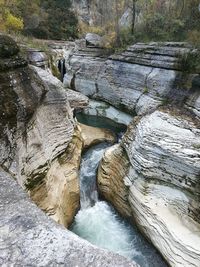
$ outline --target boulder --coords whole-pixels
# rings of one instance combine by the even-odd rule
[[[46,53],[43,51],[36,49],[27,49],[26,53],[27,55],[27,59],[28,63],[35,66],[40,67],[47,70],[49,67],[49,59]]]
[[[108,142],[113,143],[116,141],[116,137],[114,133],[111,131],[107,129],[94,127],[89,126],[79,123],[80,130],[81,132],[81,136],[83,140],[83,144],[84,148],[87,148],[93,145],[95,145],[102,142]]]
[[[97,34],[91,33],[87,33],[85,38],[86,42],[86,45],[89,46],[95,47],[99,47],[99,48],[103,46],[103,41],[102,37]]]
[[[19,48],[15,41],[11,38],[8,36],[7,36],[0,34],[0,58],[10,58],[17,55],[19,52]]]

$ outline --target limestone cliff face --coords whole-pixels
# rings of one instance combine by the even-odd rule
[[[66,92],[59,81],[47,72],[37,67],[28,67],[26,62],[18,56],[19,50],[15,43],[9,38],[1,36],[1,78],[1,103],[0,107],[1,111],[1,140],[0,145],[1,149],[0,164],[7,171],[14,175],[18,182],[22,187],[30,192],[31,197],[35,200],[37,199],[36,203],[60,222],[67,226],[69,222],[71,222],[76,211],[79,206],[79,198],[78,175],[65,174],[65,182],[62,175],[57,175],[57,184],[52,182],[53,171],[56,167],[56,162],[63,156],[62,160],[64,167],[60,165],[60,174],[66,166],[68,159],[62,154],[74,152],[69,147],[73,138],[75,125],[71,108],[68,100],[68,96],[70,92]],[[72,93],[71,100],[74,106],[79,107],[79,101],[81,107],[84,101],[87,105],[87,98],[79,94],[76,99],[76,93]],[[78,165],[78,159],[75,159],[73,164]],[[74,184],[68,187],[66,182]],[[37,198],[35,195],[35,191],[40,188],[37,193]],[[70,198],[74,193],[75,197]],[[67,201],[68,197],[72,201]],[[40,201],[38,195],[41,195]],[[54,194],[56,191],[58,195]]]
[[[25,266],[33,265],[42,266],[79,266],[136,266],[136,264],[110,252],[102,251],[77,237],[51,220],[39,209],[33,203],[19,185],[28,190],[33,200],[54,219],[64,225],[69,225],[79,204],[78,166],[83,142],[81,137],[81,130],[77,127],[72,115],[72,108],[82,107],[87,105],[88,99],[80,94],[66,92],[60,82],[49,73],[37,67],[29,67],[26,62],[19,55],[19,49],[13,40],[0,34],[0,169],[0,246],[1,250],[0,265],[10,266],[14,265]],[[13,178],[18,181],[18,185]]]
[[[199,196],[200,192],[199,181],[200,166],[199,144],[200,90],[199,74],[186,72],[182,60],[183,56],[195,52],[193,48],[184,43],[151,43],[149,44],[135,44],[122,53],[110,56],[106,56],[103,49],[96,46],[80,46],[71,56],[68,61],[68,68],[65,80],[65,85],[93,99],[103,101],[119,109],[139,116],[129,125],[127,133],[120,145],[109,149],[105,154],[98,171],[99,189],[103,196],[115,206],[124,216],[133,218],[144,233],[160,251],[171,266],[200,266],[199,235],[200,224],[199,217]]]
[[[25,137],[26,133],[25,130],[26,124],[33,114],[46,94],[47,90],[44,84],[42,84],[36,73],[31,71],[27,66],[27,63],[19,55],[19,49],[13,40],[5,36],[0,35],[0,85],[0,115],[1,121],[0,152],[0,163],[2,167],[8,170],[17,172],[15,166],[17,162],[16,154],[17,146],[17,130],[19,129],[20,133]]]
[[[200,138],[199,121],[195,120],[193,116],[183,115],[183,109],[179,113],[175,108],[173,111],[165,110],[156,111],[142,118],[136,118],[130,125],[127,132],[124,137],[120,146],[112,148],[106,152],[100,166],[98,176],[99,188],[105,197],[114,204],[121,213],[128,212],[137,223],[139,227],[159,250],[171,266],[200,266],[200,237],[199,202],[200,186],[199,182],[200,166],[200,152],[199,148]],[[128,209],[124,204],[129,203]],[[122,154],[123,149],[127,152]],[[121,155],[119,158],[115,155]]]
[[[83,147],[92,143],[102,140],[108,140],[113,141],[114,137],[111,134],[96,130],[97,136],[93,137],[89,135],[89,140],[82,134],[81,129],[77,128],[76,123],[73,118],[72,109],[87,107],[88,102],[88,98],[72,90],[64,90],[62,83],[56,78],[52,76],[49,72],[34,66],[28,67],[25,61],[17,57],[18,49],[13,41],[13,50],[17,58],[20,65],[17,70],[13,64],[11,70],[1,73],[7,78],[2,85],[2,93],[2,116],[5,116],[2,127],[3,132],[1,146],[1,166],[14,174],[19,184],[28,191],[31,197],[38,206],[50,216],[58,222],[67,227],[71,224],[74,216],[79,207],[79,185],[78,172],[81,155]],[[10,61],[15,59],[11,56]]]
[[[130,164],[127,156],[125,150],[121,146],[117,144],[108,149],[105,153],[98,170],[98,188],[101,193],[108,201],[112,203],[115,207],[124,217],[131,218],[132,214],[131,212],[131,208],[128,201],[128,194],[129,194],[127,186],[125,185],[124,178],[127,175]]]
[[[104,1],[96,0],[92,0],[94,1],[88,0],[72,0],[72,5],[75,11],[78,16],[79,20],[83,22],[92,26],[102,26],[104,27],[107,23],[116,21],[116,1],[114,0],[102,0]],[[119,20],[124,15],[131,5],[131,1],[129,0],[127,1],[121,1],[120,6],[118,2],[118,4]],[[122,21],[127,21],[124,17]]]
[[[37,184],[34,185],[34,181],[29,177],[29,184],[26,185],[30,191],[30,195],[33,201],[47,214],[57,222],[67,227],[71,224],[76,213],[78,211],[80,198],[79,177],[78,173],[83,145],[83,142],[78,128],[76,128],[71,141],[68,146],[66,150],[59,156],[54,159],[51,164],[50,167],[45,174],[45,178]]]
[[[133,0],[128,0],[122,1],[124,0],[72,0],[72,6],[74,10],[78,17],[79,21],[92,26],[98,26],[105,27],[111,24],[115,24],[118,17],[118,23],[120,27],[124,28],[131,27],[132,23],[132,17]],[[140,26],[143,21],[144,3],[141,1],[136,2],[136,13],[135,24],[136,28]],[[157,3],[160,4],[167,10],[174,7],[173,5],[181,10],[183,8],[179,1],[177,0],[172,1],[168,0],[162,0],[162,3]]]
[[[168,103],[175,103],[180,106],[184,105],[198,115],[199,113],[199,100],[200,94],[197,85],[200,79],[198,74],[190,74],[185,72],[182,60],[183,55],[193,52],[193,48],[184,43],[152,43],[148,44],[136,44],[128,48],[124,52],[107,57],[102,49],[95,47],[82,47],[74,53],[70,59],[68,69],[65,80],[65,84],[75,90],[84,94],[93,99],[105,101],[117,108],[128,112],[134,114],[142,115],[156,110],[158,106],[164,105]]]

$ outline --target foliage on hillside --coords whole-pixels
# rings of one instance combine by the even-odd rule
[[[11,33],[15,33],[21,31],[23,34],[43,39],[64,39],[73,38],[77,37],[77,20],[74,14],[71,10],[71,0],[48,0],[44,1],[40,0],[0,0],[0,31]]]
[[[198,45],[200,45],[200,0],[124,0],[112,0],[113,4],[112,6],[113,10],[112,13],[104,25],[92,25],[92,27],[81,24],[80,30],[84,32],[89,31],[98,32],[106,37],[106,46],[123,47],[130,43],[136,42],[163,41],[189,41]],[[130,17],[133,18],[129,28],[120,28],[120,19],[127,8],[131,11]]]
[[[137,0],[137,12],[143,15],[142,23],[138,27],[136,36],[138,39],[142,38],[147,41],[151,40],[158,41],[183,41],[188,39],[192,40],[194,32],[196,33],[200,31],[200,12],[199,7],[200,3],[199,0],[177,0],[173,1],[165,0],[166,1],[158,0],[149,0],[151,1],[143,0]],[[195,34],[196,38],[198,36]]]
[[[88,25],[82,21],[78,21],[71,8],[71,0],[4,0],[0,0],[0,31],[11,33],[21,32],[26,35],[44,39],[64,39],[75,38],[87,32],[95,32],[105,37],[105,46],[110,47],[123,47],[130,43],[138,41],[189,41],[199,46],[200,44],[200,0],[108,0],[94,1],[88,0],[88,5],[99,5],[96,8],[99,13],[100,18],[98,24]],[[121,27],[120,21],[125,11],[129,10],[129,17],[132,21],[128,28]]]

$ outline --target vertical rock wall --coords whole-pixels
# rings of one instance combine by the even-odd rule
[[[111,148],[106,152],[101,163],[98,174],[98,178],[99,188],[103,195],[123,214],[131,215],[141,230],[158,249],[162,254],[171,266],[177,267],[200,266],[200,220],[199,216],[200,206],[200,184],[199,180],[200,168],[200,122],[192,115],[186,115],[187,111],[183,109],[179,111],[175,108],[172,110],[157,111],[142,118],[137,118],[130,124],[127,132],[124,137],[120,146]],[[123,203],[129,203],[129,205]]]

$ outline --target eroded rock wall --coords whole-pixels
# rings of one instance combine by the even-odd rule
[[[183,65],[183,57],[189,53],[194,53],[193,48],[184,43],[152,43],[148,44],[136,44],[127,48],[127,50],[119,54],[115,54],[111,56],[106,56],[104,49],[92,47],[79,48],[70,58],[69,65],[65,78],[65,85],[84,94],[93,99],[104,101],[121,110],[134,114],[142,115],[154,111],[160,106],[171,103],[181,106],[187,103],[187,107],[199,114],[199,89],[197,89],[195,81],[199,79],[199,75],[186,72]]]
[[[74,109],[80,106],[87,105],[88,99],[72,91],[69,104],[68,98],[71,91],[66,92],[63,88],[62,83],[47,72],[37,67],[30,67],[19,55],[19,49],[12,39],[4,36],[0,36],[1,76],[0,90],[1,98],[1,140],[0,144],[1,150],[1,167],[15,177],[20,185],[29,192],[33,200],[46,212],[63,225],[68,226],[72,220],[75,213],[79,206],[79,190],[77,169],[80,156],[76,159],[76,150],[81,153],[78,144],[76,149],[73,148],[73,141],[74,131],[76,124],[73,118],[71,103]],[[75,157],[74,162],[76,169],[71,171],[71,176],[69,171],[71,167],[69,157],[73,155]],[[69,168],[68,173],[66,173],[68,166]]]
[[[199,216],[200,190],[199,176],[200,172],[200,149],[199,145],[200,141],[199,121],[190,115],[186,115],[187,111],[183,109],[179,111],[175,108],[172,110],[164,110],[156,111],[142,118],[136,118],[130,125],[119,147],[112,148],[106,152],[100,166],[98,176],[99,187],[104,196],[115,205],[120,212],[122,213],[127,211],[127,207],[124,207],[124,203],[129,203],[129,212],[134,220],[143,232],[159,250],[171,266],[199,266],[200,262],[200,234],[199,236],[200,224]],[[124,148],[126,153],[121,154]],[[117,167],[120,170],[113,172]],[[126,163],[127,157],[130,165]],[[121,155],[121,157],[116,157],[116,155]]]
[[[125,185],[124,178],[127,175],[130,164],[127,156],[125,150],[121,146],[117,144],[106,150],[102,160],[98,169],[98,188],[102,195],[108,201],[113,204],[118,211],[126,218],[131,218],[132,215],[131,208],[128,201],[128,194],[129,194],[127,186]]]
[[[1,252],[0,265],[5,266],[11,266],[15,265],[24,266],[34,265],[41,266],[136,266],[133,262],[128,261],[122,257],[97,248],[82,240],[46,216],[30,199],[20,186],[29,191],[32,198],[39,206],[57,221],[65,226],[69,225],[79,204],[78,168],[83,142],[80,130],[73,119],[72,108],[87,106],[88,98],[74,92],[65,91],[61,83],[49,73],[37,67],[29,67],[26,62],[19,55],[19,50],[16,44],[10,38],[0,35],[0,147],[0,248]]]

